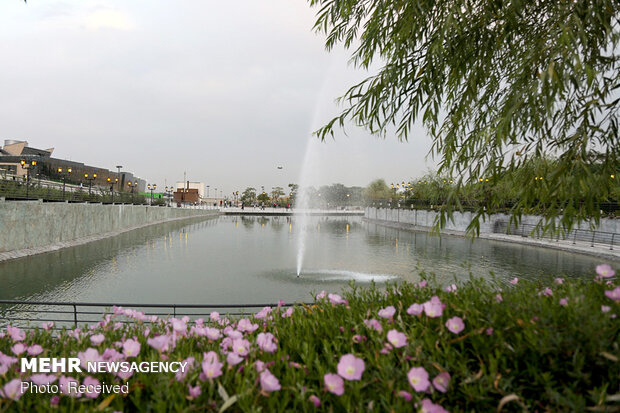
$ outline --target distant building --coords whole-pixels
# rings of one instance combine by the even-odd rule
[[[30,167],[30,179],[45,178],[61,181],[66,176],[66,181],[77,184],[82,183],[86,185],[90,182],[85,175],[88,174],[88,178],[94,178],[91,185],[101,187],[108,190],[112,187],[116,190],[132,191],[128,183],[139,182],[133,191],[144,192],[146,188],[146,181],[135,176],[130,172],[124,171],[120,173],[102,168],[86,165],[82,163],[51,157],[55,148],[45,149],[39,149],[30,147],[27,141],[7,139],[0,150],[0,177],[6,178],[11,176],[17,179],[25,179],[29,171],[20,164],[23,160],[26,167]],[[32,166],[32,161],[36,161],[36,166]]]
[[[199,196],[201,199],[205,197],[205,186],[203,182],[194,182],[189,181],[185,182],[176,182],[176,189],[177,191],[184,188],[185,189],[197,189],[198,191]]]
[[[181,188],[173,193],[173,202],[179,204],[184,204],[188,203],[193,204],[197,204],[201,203],[201,198],[200,198],[198,189],[194,188],[187,189]]]

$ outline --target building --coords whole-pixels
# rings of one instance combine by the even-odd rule
[[[181,188],[173,193],[173,202],[179,204],[200,204],[201,200],[198,189],[194,188],[187,189]]]
[[[197,189],[198,191],[199,196],[202,200],[205,196],[205,186],[203,182],[193,182],[188,181],[184,182],[176,182],[176,189],[177,191],[184,188],[187,189]]]
[[[135,184],[134,191],[144,192],[146,188],[146,181],[135,176],[130,172],[124,171],[120,173],[103,168],[86,165],[82,163],[52,157],[54,148],[44,150],[30,147],[27,141],[7,139],[0,150],[0,178],[25,179],[28,175],[31,179],[47,179],[61,181],[65,178],[68,183],[98,186],[107,190],[113,189],[117,191],[130,191]],[[128,186],[131,181],[133,186]]]

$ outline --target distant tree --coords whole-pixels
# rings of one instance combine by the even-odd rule
[[[267,204],[269,203],[270,199],[268,194],[264,192],[257,196],[257,201],[259,202],[263,202]]]
[[[388,200],[390,198],[394,195],[394,191],[389,187],[383,179],[377,179],[369,184],[364,191],[364,196],[368,202]]]
[[[617,179],[613,179],[620,166],[619,118],[620,114],[620,4],[619,0],[513,1],[308,0],[310,4],[319,8],[315,29],[327,35],[326,46],[329,50],[340,43],[354,49],[352,60],[356,66],[368,69],[379,59],[381,66],[377,74],[350,88],[340,100],[348,104],[341,114],[316,132],[323,140],[348,119],[381,136],[396,134],[399,139],[408,140],[414,123],[421,121],[433,139],[431,154],[439,157],[439,172],[455,177],[455,184],[449,194],[438,225],[444,226],[452,211],[461,208],[458,201],[470,184],[483,179],[490,187],[502,177],[541,157],[552,156],[556,158],[540,185],[525,181],[516,182],[517,201],[511,210],[513,224],[530,208],[539,206],[544,215],[546,229],[556,229],[556,218],[561,216],[560,224],[565,230],[584,219],[596,224],[600,217],[600,202],[618,189]],[[488,208],[481,204],[468,229],[475,234]],[[499,191],[489,191],[485,201],[491,206],[499,202]]]
[[[273,187],[271,193],[272,201],[278,203],[278,201],[285,193],[283,189],[284,188],[277,186],[279,187]]]
[[[247,204],[252,203],[256,198],[256,189],[252,187],[247,187],[243,192],[241,196],[241,201]]]

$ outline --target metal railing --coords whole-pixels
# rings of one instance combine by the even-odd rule
[[[35,180],[26,181],[25,179],[0,179],[0,196],[8,200],[42,200],[50,202],[85,202],[108,203],[145,204],[147,201],[146,197],[141,194],[128,192],[121,192],[106,190],[98,186],[82,186],[82,187],[67,183],[66,184],[46,181],[42,182]],[[161,201],[157,203],[165,204]]]
[[[563,240],[571,241],[575,245],[578,241],[589,243],[592,248],[596,244],[609,245],[611,250],[613,250],[614,245],[620,241],[620,234],[602,231],[579,229],[575,229],[563,234],[552,234],[546,233],[540,228],[533,224],[527,224],[521,223],[516,227],[508,225],[508,221],[500,221],[495,221],[493,232],[511,235],[519,235],[524,237],[543,238],[550,239],[558,241]]]
[[[41,323],[54,322],[54,329],[71,328],[76,328],[81,325],[100,322],[106,314],[111,314],[114,306],[143,312],[145,316],[170,317],[181,317],[188,316],[192,318],[208,317],[212,311],[217,311],[227,316],[234,317],[248,316],[254,313],[251,309],[261,309],[265,307],[277,308],[279,304],[162,304],[67,302],[30,301],[18,300],[0,300],[0,329],[10,325],[17,326],[27,329],[33,329],[39,327]],[[287,307],[295,305],[311,305],[315,303],[291,303],[279,305],[281,307]],[[126,319],[120,322],[129,323],[136,323],[134,319]],[[39,323],[33,326],[32,323]]]

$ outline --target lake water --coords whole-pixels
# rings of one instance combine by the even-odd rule
[[[119,236],[60,251],[0,263],[0,299],[97,302],[226,304],[231,303],[269,303],[282,299],[287,302],[312,300],[311,292],[340,290],[353,280],[362,285],[367,285],[373,280],[379,284],[403,280],[418,281],[420,272],[434,273],[442,283],[469,278],[470,272],[478,276],[489,276],[491,270],[498,279],[507,280],[513,278],[535,279],[542,276],[591,277],[599,259],[554,250],[497,242],[444,236],[440,238],[425,233],[401,231],[363,222],[360,217],[318,217],[311,220],[308,230],[307,253],[300,278],[296,276],[297,228],[295,218],[279,217],[270,218],[224,216],[206,220],[166,223],[129,232]]]

